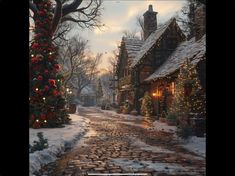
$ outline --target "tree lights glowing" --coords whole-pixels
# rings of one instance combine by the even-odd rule
[[[36,128],[49,127],[56,127],[68,122],[69,121],[66,109],[65,108],[65,101],[63,91],[61,91],[63,87],[62,81],[57,81],[63,79],[61,74],[59,72],[60,66],[56,60],[57,52],[57,48],[53,45],[52,40],[52,34],[51,30],[52,20],[52,16],[50,15],[52,10],[52,6],[51,1],[47,0],[34,1],[38,8],[39,12],[37,16],[35,16],[35,24],[34,35],[33,40],[30,47],[30,58],[29,62],[30,70],[30,110],[29,123],[30,127]]]
[[[206,101],[205,92],[203,91],[198,78],[198,74],[195,66],[188,60],[180,67],[180,72],[176,81],[174,93],[174,97],[172,106],[170,110],[171,112],[176,114],[182,126],[188,126],[189,124],[189,119],[193,117],[194,118],[205,118],[206,114]]]

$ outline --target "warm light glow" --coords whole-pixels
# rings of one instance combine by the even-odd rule
[[[38,118],[36,121],[37,122],[39,122]]]
[[[44,102],[46,98],[44,96],[43,98]]]
[[[52,55],[52,52],[49,52],[49,55]]]
[[[59,82],[60,82],[60,79],[56,80]]]
[[[66,91],[69,92],[69,88],[67,88]]]
[[[31,56],[32,57],[34,57],[33,53]]]
[[[37,88],[34,90],[38,91],[40,89]]]
[[[48,121],[44,120],[45,123]]]
[[[172,84],[171,86],[173,87],[171,89],[173,96],[175,92],[175,83],[173,81]]]
[[[157,89],[157,91],[152,93],[152,96],[155,97],[161,97],[162,93],[162,92]]]

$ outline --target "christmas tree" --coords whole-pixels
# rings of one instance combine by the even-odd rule
[[[29,62],[30,72],[30,93],[29,97],[30,103],[30,112],[29,123],[30,127],[36,128],[49,127],[57,127],[69,122],[68,114],[65,108],[66,103],[64,97],[63,82],[63,78],[61,74],[59,74],[60,66],[56,60],[57,52],[57,48],[53,45],[52,40],[52,35],[51,29],[53,13],[52,12],[52,3],[48,0],[35,1],[38,8],[39,12],[35,17],[35,25],[33,41],[30,47],[30,58]]]
[[[206,112],[205,105],[205,92],[203,91],[201,86],[199,82],[198,75],[196,68],[188,59],[180,68],[180,72],[176,81],[175,93],[172,106],[170,109],[170,112],[176,114],[180,123],[181,124],[179,125],[184,127],[189,125],[189,118],[197,116],[204,117]]]
[[[153,113],[153,105],[151,95],[150,97],[149,92],[145,92],[143,99],[142,97],[141,110],[142,114],[147,117],[151,116]]]

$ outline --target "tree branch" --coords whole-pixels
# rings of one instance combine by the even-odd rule
[[[54,15],[52,22],[51,31],[52,36],[56,30],[59,23],[61,19],[62,15],[62,4],[61,0],[54,0],[56,1],[56,5]]]
[[[65,16],[72,12],[76,11],[76,10],[80,5],[82,2],[82,0],[74,0],[71,4],[67,4],[63,6],[62,11],[62,16]]]

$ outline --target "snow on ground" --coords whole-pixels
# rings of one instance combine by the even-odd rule
[[[193,170],[193,167],[185,167],[178,164],[173,163],[169,163],[157,162],[152,163],[152,161],[145,161],[133,160],[129,160],[125,158],[119,158],[117,159],[112,159],[111,162],[122,167],[126,172],[136,172],[142,169],[149,169],[155,171],[162,172],[170,174],[180,174],[195,175],[195,173],[189,170]]]
[[[179,141],[183,147],[201,156],[205,157],[206,143],[206,138],[201,138],[194,136],[192,136],[189,140],[185,141],[184,141],[181,139],[179,139]],[[165,123],[162,123],[158,121],[156,121],[152,124],[154,125],[154,130],[161,131],[170,132],[174,134],[174,138],[177,138],[176,133],[177,127],[175,126],[169,126]]]
[[[108,115],[117,117],[122,118],[128,120],[133,120],[142,119],[145,117],[138,115],[138,116],[127,114],[120,114],[116,112],[115,112],[112,110],[101,110],[100,107],[94,107],[92,108],[100,111],[103,112],[103,113]]]
[[[30,153],[30,176],[33,176],[33,173],[39,170],[43,166],[47,164],[56,160],[58,155],[73,147],[76,143],[86,132],[89,126],[89,120],[81,116],[75,115],[76,114],[72,114],[70,115],[71,121],[71,125],[67,125],[63,128],[56,128],[30,129],[30,144],[33,145],[33,141],[38,141],[37,133],[39,132],[43,132],[43,134],[44,138],[48,139],[48,148],[41,151],[37,151],[33,153]]]
[[[165,123],[160,122],[157,120],[153,122],[153,126],[154,130],[158,131],[162,131],[166,132],[175,133],[177,128],[176,126],[170,126]]]
[[[206,153],[206,138],[204,137],[200,137],[192,136],[186,143],[182,144],[183,147],[201,156],[205,157]]]
[[[131,137],[129,137],[132,142],[131,145],[138,147],[143,150],[148,151],[150,151],[158,153],[174,153],[174,151],[171,151],[167,149],[161,148],[163,147],[153,146],[149,145],[145,143],[137,138]]]
[[[177,127],[175,126],[170,126],[165,123],[163,123],[158,120],[157,120],[153,122],[153,127],[151,128],[149,128],[149,130],[162,131],[172,133],[174,138],[179,140],[178,141],[180,142],[181,146],[199,155],[200,156],[205,157],[206,143],[206,139],[204,138],[200,138],[195,136],[191,137],[188,141],[184,141],[180,139],[178,139],[176,133]],[[111,110],[102,110],[98,107],[89,107],[90,110],[96,112],[98,110],[105,113],[106,114],[111,116],[109,117],[105,117],[99,114],[97,114],[97,117],[104,118],[112,118],[112,116],[119,117],[128,120],[144,119],[144,117],[142,116],[136,116],[123,114],[119,114]],[[124,121],[120,123],[142,127],[144,126],[142,125],[129,122],[124,122]],[[81,108],[88,108],[86,107],[78,107]]]

